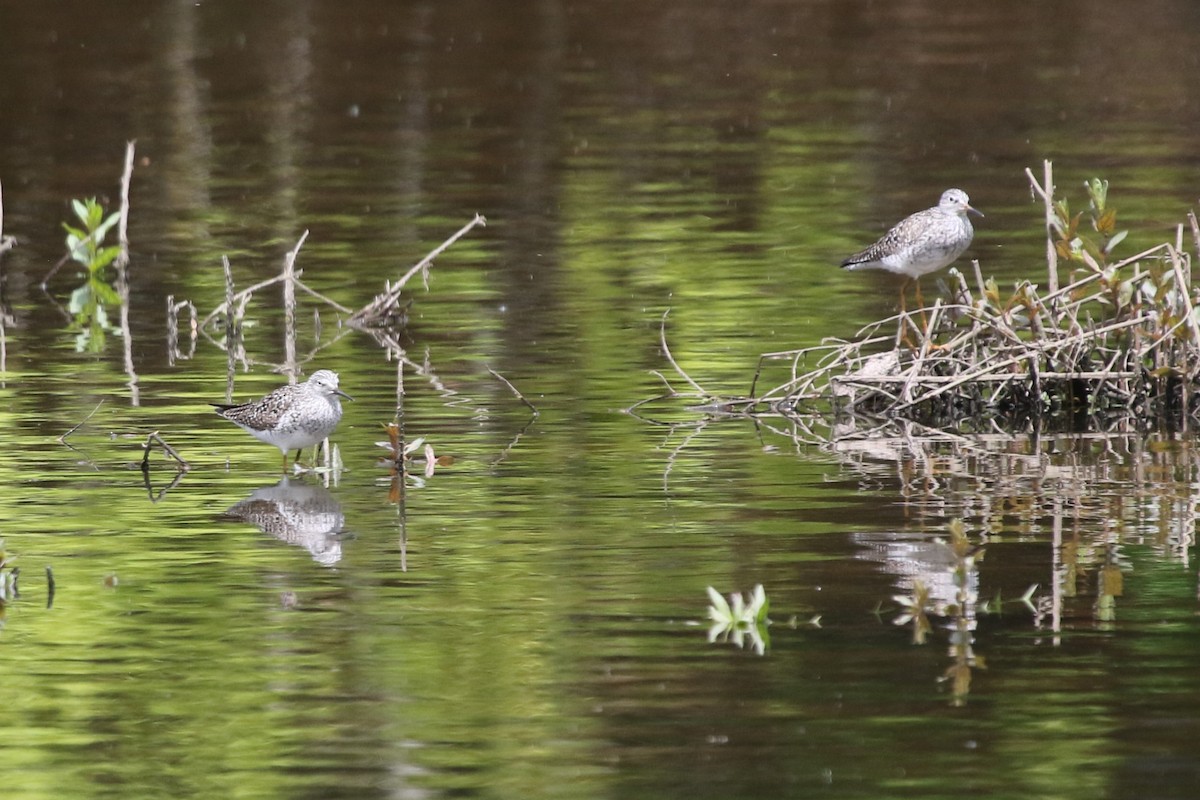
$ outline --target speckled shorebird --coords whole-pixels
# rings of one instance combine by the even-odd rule
[[[905,295],[909,281],[915,282],[918,306],[923,308],[924,304],[920,289],[920,276],[942,269],[956,260],[970,246],[974,231],[967,214],[984,215],[971,206],[967,194],[960,189],[952,188],[942,194],[938,205],[913,214],[899,222],[874,244],[844,260],[840,266],[848,270],[881,269],[905,276],[900,291],[900,311],[905,311]]]
[[[304,383],[279,387],[259,400],[241,404],[213,404],[217,414],[239,426],[261,441],[280,448],[283,458],[283,470],[287,469],[287,452],[296,449],[298,458],[302,449],[317,444],[331,435],[343,415],[339,397],[354,399],[339,389],[338,375],[330,370],[316,370]]]

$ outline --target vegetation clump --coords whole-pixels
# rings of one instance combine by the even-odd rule
[[[973,262],[973,281],[953,268],[943,294],[952,299],[874,322],[852,340],[827,339],[815,347],[763,354],[747,397],[720,397],[707,392],[676,365],[663,341],[665,354],[690,388],[652,399],[688,398],[695,408],[712,413],[779,414],[794,418],[832,414],[836,419],[907,420],[938,427],[996,423],[1047,422],[1073,427],[1105,427],[1114,417],[1177,423],[1200,416],[1196,393],[1200,383],[1200,297],[1192,287],[1192,256],[1184,250],[1184,225],[1179,225],[1174,239],[1118,260],[1113,254],[1128,232],[1118,228],[1116,211],[1108,202],[1108,182],[1095,179],[1087,182],[1088,206],[1073,215],[1067,198],[1055,198],[1049,161],[1043,184],[1027,169],[1032,191],[1042,199],[1046,212],[1048,274],[1045,287],[1025,279],[1007,294]],[[764,391],[757,391],[766,363],[789,361],[790,373],[785,381]],[[1193,212],[1188,216],[1194,241],[1200,246],[1200,227]],[[1060,263],[1067,268],[1065,285],[1059,286]],[[906,347],[907,331],[916,331],[915,343]]]

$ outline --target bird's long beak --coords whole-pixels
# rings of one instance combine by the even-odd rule
[[[968,214],[973,214],[981,218],[985,216],[982,212],[968,204],[965,208]]]
[[[340,389],[334,389],[334,393],[353,402],[354,398]]]

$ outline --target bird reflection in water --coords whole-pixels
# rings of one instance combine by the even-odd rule
[[[293,482],[285,476],[278,484],[258,489],[226,511],[226,516],[253,524],[266,533],[287,543],[305,548],[318,563],[331,567],[342,558],[341,534],[345,521],[339,501],[325,487],[301,482]]]

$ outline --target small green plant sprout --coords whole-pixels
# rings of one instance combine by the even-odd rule
[[[719,638],[723,641],[732,640],[737,647],[744,648],[748,641],[758,655],[763,655],[769,643],[766,627],[771,623],[767,616],[769,604],[764,588],[760,583],[747,596],[734,592],[728,601],[712,587],[707,587],[707,593],[711,604],[708,609],[709,618],[713,623],[708,632],[708,642],[714,642]]]
[[[105,217],[103,206],[94,198],[83,200],[72,200],[72,208],[82,227],[75,227],[67,223],[62,224],[67,233],[67,246],[71,259],[83,265],[87,270],[89,277],[101,274],[105,268],[115,260],[121,250],[119,246],[104,247],[103,243],[106,235],[111,228],[120,218],[119,212],[114,212]]]
[[[1052,223],[1058,238],[1054,243],[1059,257],[1065,260],[1085,263],[1095,271],[1102,271],[1115,247],[1127,236],[1128,230],[1117,231],[1116,226],[1116,210],[1107,205],[1108,181],[1094,178],[1084,183],[1089,197],[1088,211],[1071,215],[1069,202],[1065,197],[1054,202],[1055,217]],[[1080,229],[1085,212],[1094,235],[1086,234]]]
[[[102,352],[105,346],[108,333],[120,334],[120,328],[109,321],[106,307],[119,305],[120,297],[112,286],[90,274],[88,280],[72,292],[68,305],[69,312],[73,315],[72,330],[76,333],[75,348],[77,352]]]

